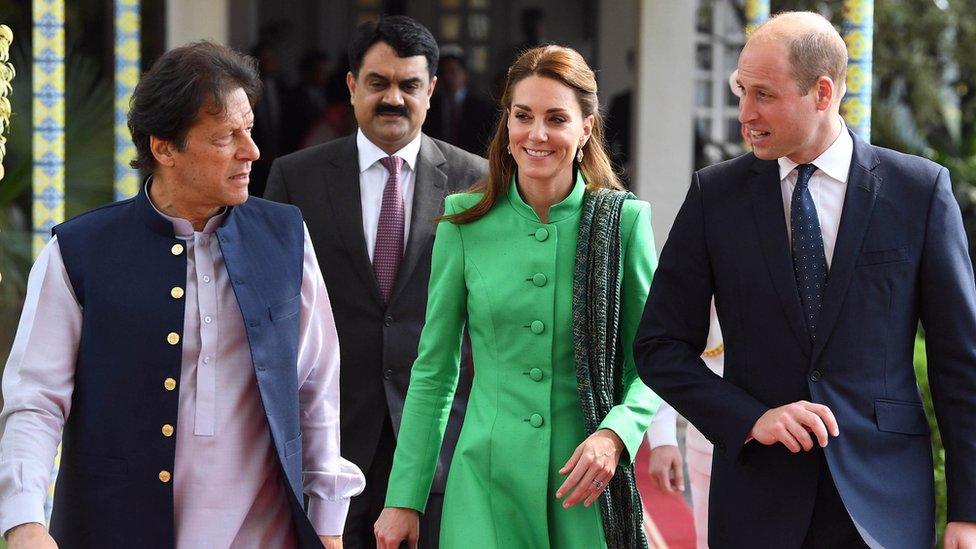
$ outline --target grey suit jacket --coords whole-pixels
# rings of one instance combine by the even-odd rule
[[[425,317],[431,253],[436,227],[435,219],[443,213],[443,196],[466,189],[487,174],[487,160],[423,134],[417,164],[410,230],[404,255],[389,304],[384,306],[367,252],[363,231],[356,135],[347,136],[276,159],[270,173],[265,198],[298,206],[303,213],[328,290],[337,326],[341,358],[340,396],[341,454],[365,471],[369,472],[387,415],[398,432],[410,375]],[[462,423],[472,376],[470,353],[465,344],[461,376],[432,488],[433,493],[443,493],[447,472]]]

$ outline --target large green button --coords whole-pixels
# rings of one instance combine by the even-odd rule
[[[544,332],[545,327],[542,321],[536,320],[531,323],[530,327],[531,331],[535,334],[540,334]]]
[[[532,381],[538,382],[543,379],[543,373],[541,369],[537,368],[532,368],[529,372],[529,376]]]
[[[538,273],[532,276],[532,281],[535,286],[540,287],[545,286],[547,282],[547,277],[542,273]]]
[[[532,414],[530,417],[530,425],[535,428],[540,428],[544,422],[543,417],[539,414]]]
[[[535,233],[535,237],[537,241],[542,242],[547,240],[549,236],[549,232],[547,228],[541,226]]]

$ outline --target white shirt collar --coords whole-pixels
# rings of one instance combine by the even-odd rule
[[[357,129],[357,144],[360,173],[364,172],[371,167],[381,159],[389,155],[369,140],[364,134],[361,129]],[[417,136],[402,148],[394,153],[393,156],[398,156],[402,158],[412,171],[416,171],[416,163],[421,143],[422,132],[418,132]]]
[[[831,178],[842,183],[846,184],[853,154],[853,140],[849,133],[846,124],[842,123],[840,133],[831,145],[819,156],[811,162],[821,171]],[[780,179],[784,180],[799,165],[786,157],[782,157],[778,159]]]

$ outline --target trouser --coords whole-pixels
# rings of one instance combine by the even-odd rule
[[[396,441],[390,420],[386,419],[377,449],[368,471],[364,471],[366,478],[366,487],[361,495],[352,498],[343,533],[343,545],[345,549],[370,549],[376,547],[373,526],[384,507],[388,483],[392,465]],[[443,494],[430,494],[425,512],[421,515],[419,547],[423,549],[437,549],[439,542],[439,531],[443,498]]]
[[[821,469],[813,514],[807,534],[802,546],[803,549],[863,549],[868,547],[859,533],[836,488],[826,462],[823,462]]]

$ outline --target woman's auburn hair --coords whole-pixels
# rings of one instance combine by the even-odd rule
[[[488,158],[489,164],[487,176],[470,188],[467,192],[483,194],[480,200],[468,209],[439,218],[459,225],[473,222],[484,216],[507,191],[517,167],[513,156],[508,153],[509,141],[507,123],[511,108],[513,89],[516,84],[528,77],[533,75],[554,80],[571,88],[575,94],[584,118],[592,115],[594,119],[591,135],[584,148],[584,157],[577,167],[582,173],[589,189],[603,188],[624,189],[609,159],[604,142],[604,125],[597,94],[597,85],[594,73],[581,54],[571,48],[555,45],[547,45],[530,49],[522,53],[508,70],[505,88],[500,101],[500,115],[494,135],[488,147]]]

